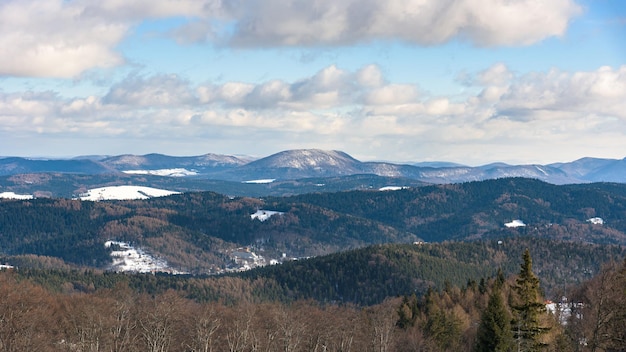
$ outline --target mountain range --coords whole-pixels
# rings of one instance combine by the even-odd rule
[[[293,180],[306,180],[299,183],[310,186],[299,190],[292,187],[280,194],[304,193],[325,190],[314,187],[326,186],[331,191],[375,187],[390,181],[395,186],[415,186],[421,184],[445,184],[513,177],[533,178],[556,185],[601,182],[626,183],[626,159],[605,159],[588,157],[569,162],[546,164],[511,165],[503,163],[495,163],[473,167],[445,162],[437,162],[405,164],[386,162],[364,162],[356,159],[344,152],[313,149],[286,150],[263,158],[256,158],[214,154],[195,156],[170,156],[161,154],[75,157],[70,159],[36,159],[17,157],[0,158],[0,191],[13,191],[32,192],[33,177],[41,181],[41,175],[46,174],[59,181],[72,175],[90,179],[82,188],[129,184],[159,187],[166,183],[176,191],[208,190],[239,195],[241,191],[232,189],[245,187],[241,183],[273,183],[258,195],[274,194],[269,188],[281,188],[286,181],[293,185]],[[81,184],[74,179],[72,192],[81,191]],[[362,182],[352,182],[356,176],[370,180]],[[51,195],[70,196],[66,194],[50,191]],[[165,182],[163,176],[179,179]],[[35,190],[46,194],[45,187]],[[245,195],[257,195],[251,190]],[[19,175],[30,175],[27,177],[15,177]]]

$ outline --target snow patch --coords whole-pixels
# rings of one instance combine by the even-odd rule
[[[127,174],[144,175],[152,175],[170,177],[179,177],[194,176],[199,174],[195,171],[182,168],[173,168],[171,169],[144,170],[127,170],[122,172]]]
[[[604,224],[604,220],[602,218],[598,217],[592,217],[594,218],[587,219],[586,222],[590,222],[591,224],[602,225]]]
[[[387,186],[379,188],[379,191],[394,191],[403,189],[407,189],[409,187],[403,186]]]
[[[106,187],[91,189],[79,196],[80,200],[90,201],[113,200],[121,200],[144,199],[166,196],[181,193],[172,191],[142,186],[112,186],[110,187]]]
[[[120,249],[111,252],[111,255],[113,262],[110,269],[117,272],[135,272],[139,273],[158,272],[169,272],[175,274],[181,274],[181,273],[170,268],[165,260],[155,258],[140,249],[136,249],[128,243],[119,241],[106,241],[104,245],[107,249],[114,245]]]
[[[511,228],[519,227],[523,227],[527,225],[521,220],[517,219],[505,224],[505,226]]]
[[[244,181],[241,183],[254,184],[266,184],[274,182],[277,179],[260,179],[256,180],[252,180]]]
[[[250,215],[252,220],[257,219],[262,222],[267,220],[268,219],[272,216],[277,214],[281,215],[285,213],[282,212],[266,210],[257,210],[257,212],[255,213]]]
[[[34,198],[33,195],[27,195],[17,194],[13,192],[4,192],[0,193],[0,198],[11,199],[32,199]]]

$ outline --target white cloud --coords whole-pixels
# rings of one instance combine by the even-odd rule
[[[220,18],[219,1],[171,0],[150,1],[146,0],[112,0],[102,1],[80,0],[5,0],[0,3],[0,75],[31,77],[53,77],[68,78],[75,77],[90,69],[114,67],[124,63],[123,54],[115,50],[119,43],[128,35],[131,28],[142,21],[152,19],[181,17],[192,18],[199,16],[213,19]]]
[[[513,77],[513,74],[505,64],[501,63],[498,63],[485,70],[481,72],[477,75],[477,81],[474,83],[485,86],[500,86],[505,85],[509,83]]]
[[[241,104],[247,95],[254,90],[254,86],[251,84],[236,82],[229,82],[219,87],[219,97],[223,99],[226,102],[232,104]]]
[[[146,79],[142,77],[130,77],[119,83],[112,86],[107,95],[103,97],[103,102],[107,104],[130,105],[136,107],[162,107],[169,106],[176,107],[194,102],[197,99],[188,82],[175,75],[157,75]]]
[[[385,83],[382,73],[380,69],[377,65],[368,65],[358,71],[356,75],[356,79],[359,84],[365,87],[373,87],[371,88],[379,87]]]
[[[73,77],[93,67],[109,67],[121,64],[123,60],[120,54],[116,53],[113,48],[124,36],[128,28],[127,23],[85,15],[83,11],[85,7],[77,3],[60,0],[10,0],[0,2],[0,75],[40,77]]]
[[[388,83],[380,71],[371,66],[350,71],[332,65],[308,77],[293,81],[271,80],[255,84],[238,82],[198,85],[174,75],[157,75],[149,77],[129,77],[117,83],[106,94],[67,98],[52,92],[0,93],[0,140],[5,143],[15,136],[58,136],[79,135],[85,138],[116,137],[184,143],[209,141],[253,146],[252,138],[271,140],[274,147],[312,147],[367,151],[374,153],[372,139],[381,145],[444,156],[464,154],[468,157],[503,161],[521,153],[530,159],[549,156],[550,143],[567,144],[568,153],[614,152],[625,149],[626,122],[626,67],[603,67],[585,72],[550,71],[516,75],[504,65],[499,64],[471,76],[472,92],[463,98],[448,96],[421,96],[418,86]]]
[[[618,68],[602,67],[595,71],[570,73],[560,71],[555,69],[545,73],[530,73],[512,80],[507,90],[501,97],[496,106],[500,113],[515,118],[549,118],[560,111],[581,114],[600,114],[626,120],[626,65]],[[544,111],[554,111],[554,114],[537,114]]]
[[[373,89],[365,95],[365,105],[395,105],[414,102],[418,94],[417,87],[413,85],[399,84],[389,84],[379,88]]]
[[[233,19],[235,31],[230,40],[234,45],[249,46],[297,46],[342,45],[381,39],[397,39],[421,45],[439,44],[457,38],[466,39],[479,46],[518,45],[528,45],[552,36],[564,35],[570,20],[581,12],[581,8],[571,0],[556,0],[545,2],[530,0],[509,1],[503,0],[392,0],[387,1],[369,0],[347,0],[339,2],[332,0],[311,1],[285,0],[249,0],[242,7],[238,1],[224,1],[225,7]]]
[[[115,67],[125,62],[124,54],[118,51],[119,45],[135,26],[147,20],[176,19],[182,23],[167,32],[180,42],[191,43],[211,41],[221,45],[257,47],[352,45],[380,40],[402,41],[419,45],[434,45],[457,39],[466,40],[478,46],[529,45],[549,37],[564,35],[569,21],[582,11],[572,0],[557,0],[547,1],[525,0],[512,1],[504,0],[346,0],[338,2],[334,0],[305,1],[297,0],[160,0],[112,0],[102,1],[80,0],[5,0],[0,3],[0,75],[31,77],[75,77],[91,69]],[[376,76],[364,77],[376,84]]]

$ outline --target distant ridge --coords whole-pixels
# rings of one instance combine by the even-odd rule
[[[0,158],[0,175],[11,175],[31,173],[53,172],[58,173],[87,174],[99,174],[116,172],[116,170],[111,168],[106,165],[96,161],[88,159],[66,160],[47,160],[31,159],[16,157]]]
[[[130,154],[110,157],[101,160],[103,164],[108,165],[122,171],[140,168],[148,169],[171,168],[192,168],[201,170],[214,169],[223,169],[246,164],[247,161],[233,156],[213,154],[207,154],[199,156],[177,157],[154,153],[140,156]]]
[[[513,177],[521,177],[537,179],[554,184],[567,184],[597,182],[609,182],[626,183],[626,159],[604,159],[588,157],[569,162],[547,164],[511,165],[497,162],[476,167],[472,167],[443,161],[406,164],[386,162],[361,162],[343,151],[314,149],[295,149],[280,152],[254,160],[248,158],[210,153],[198,156],[170,156],[162,154],[103,156],[87,156],[68,159],[34,159],[14,157],[0,158],[0,176],[40,173],[84,174],[88,175],[111,174],[133,171],[137,174],[171,175],[175,173],[158,171],[175,169],[180,170],[175,175],[187,177],[240,182],[252,180],[269,179],[282,181],[306,178],[343,177],[353,175],[374,175],[384,177],[404,178],[429,183],[445,184]]]

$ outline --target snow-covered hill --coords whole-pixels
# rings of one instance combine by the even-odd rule
[[[148,199],[149,198],[166,196],[179,193],[173,191],[141,186],[112,186],[110,187],[104,187],[91,189],[79,196],[80,200],[91,201],[116,200]]]

